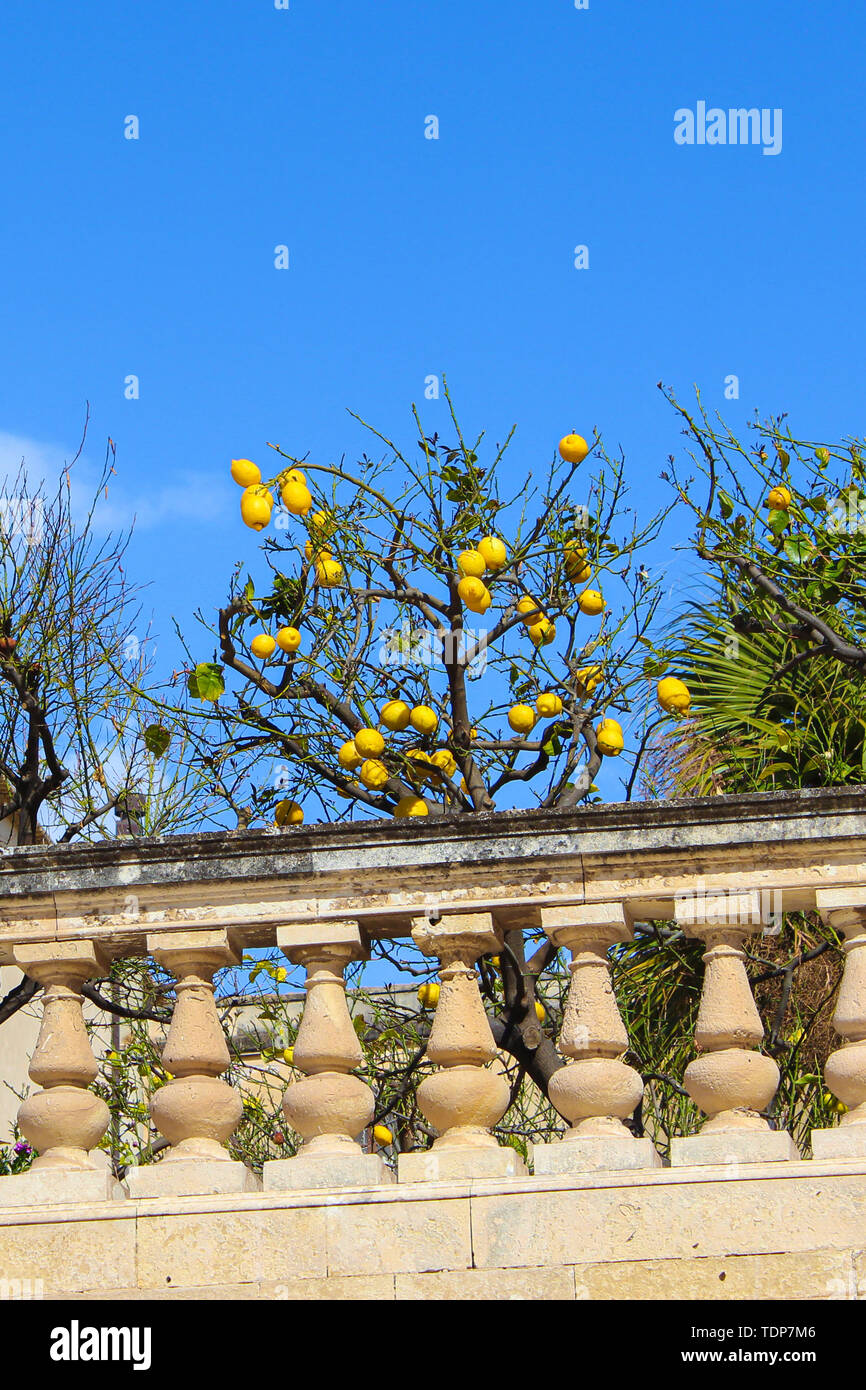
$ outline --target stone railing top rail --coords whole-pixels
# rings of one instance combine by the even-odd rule
[[[618,900],[633,919],[670,916],[674,900],[682,893],[773,891],[787,911],[815,906],[815,889],[863,885],[866,880],[866,786],[774,794],[609,804],[568,811],[513,811],[461,817],[205,833],[148,839],[18,847],[0,853],[0,962],[6,941],[78,938],[111,942],[112,950],[143,951],[146,934],[218,926],[243,931],[244,945],[269,944],[278,925],[313,920],[356,919],[370,935],[401,936],[409,932],[412,918],[433,904],[443,911],[475,909],[528,920],[540,906]]]

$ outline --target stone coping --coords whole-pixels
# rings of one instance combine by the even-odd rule
[[[623,1188],[685,1187],[726,1182],[866,1177],[866,1159],[839,1161],[806,1160],[779,1162],[762,1162],[671,1168],[593,1171],[578,1175],[524,1176],[518,1178],[449,1180],[337,1188],[186,1196],[130,1198],[100,1202],[59,1203],[37,1207],[3,1206],[0,1178],[0,1226],[38,1224],[75,1220],[127,1220],[141,1216],[153,1217],[273,1211],[297,1208],[323,1208],[369,1205],[391,1206],[405,1203],[551,1194]]]

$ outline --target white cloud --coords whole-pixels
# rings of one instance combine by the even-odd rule
[[[109,479],[107,499],[102,495],[94,512],[94,530],[103,533],[128,529],[134,522],[136,531],[157,527],[164,523],[183,521],[209,522],[226,516],[228,486],[220,480],[216,485],[212,474],[185,470],[169,484],[149,492],[135,491],[124,478],[122,464],[116,464],[117,474]],[[35,489],[43,482],[49,500],[75,453],[75,447],[66,449],[59,445],[0,431],[0,494],[5,495],[14,483],[23,460],[31,486]],[[91,505],[101,472],[101,465],[85,452],[71,471],[72,511],[76,520],[83,521]]]

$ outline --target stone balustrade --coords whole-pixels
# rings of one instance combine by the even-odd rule
[[[20,1106],[19,1129],[39,1153],[30,1173],[0,1179],[0,1209],[238,1194],[263,1203],[282,1193],[420,1190],[431,1183],[581,1184],[608,1173],[608,1181],[670,1182],[673,1203],[687,1174],[799,1173],[820,1160],[866,1176],[866,813],[860,793],[848,791],[599,808],[579,813],[496,814],[468,822],[384,824],[206,835],[92,846],[44,846],[4,851],[0,868],[0,964],[16,965],[43,985],[41,1029],[29,1072],[38,1089]],[[765,1117],[779,1084],[779,1068],[762,1049],[762,1028],[744,964],[750,936],[767,929],[767,902],[774,911],[818,911],[844,942],[845,966],[834,1023],[843,1043],[828,1059],[824,1081],[848,1109],[839,1127],[812,1134],[813,1159],[804,1161],[787,1132],[773,1129]],[[644,1094],[644,1080],[626,1060],[630,1040],[610,981],[610,949],[630,941],[641,921],[670,919],[704,946],[702,987],[692,1058],[679,1080],[705,1118],[697,1134],[672,1140],[668,1166],[648,1137],[636,1138],[627,1125]],[[400,1154],[395,1173],[358,1142],[374,1117],[374,1091],[357,1073],[363,1057],[347,1006],[344,971],[378,940],[410,939],[438,965],[441,986],[427,1045],[428,1068],[418,1090],[418,1106],[436,1137],[429,1149]],[[130,1169],[119,1184],[97,1149],[109,1121],[107,1106],[89,1089],[97,1070],[82,1018],[82,985],[105,972],[113,956],[154,956],[176,979],[176,1002],[162,1057],[171,1079],[152,1098],[152,1121],[169,1146],[158,1162]],[[275,945],[306,972],[306,1003],[294,1050],[295,1077],[285,1090],[284,1119],[301,1140],[296,1156],[266,1163],[261,1178],[231,1156],[226,1146],[243,1116],[239,1096],[225,1078],[229,1057],[214,997],[213,972],[251,950]],[[544,931],[554,948],[570,953],[568,999],[556,1043],[565,1063],[552,1079],[549,1097],[566,1124],[561,1138],[530,1150],[529,1165],[493,1132],[507,1126],[509,1087],[495,1063],[496,1046],[479,990],[477,960],[502,950],[504,932],[521,923]]]

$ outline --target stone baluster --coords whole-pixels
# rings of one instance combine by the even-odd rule
[[[551,1077],[548,1098],[571,1126],[560,1141],[533,1145],[535,1173],[542,1174],[601,1169],[660,1167],[661,1159],[649,1137],[635,1138],[623,1122],[632,1115],[644,1092],[640,1074],[622,1060],[629,1042],[612,988],[607,953],[614,944],[630,940],[633,934],[621,904],[602,903],[589,905],[541,908],[541,923],[553,946],[571,950],[571,977],[558,1049],[572,1060]]]
[[[208,1194],[258,1190],[261,1183],[243,1163],[232,1159],[224,1146],[243,1118],[242,1098],[222,1077],[231,1060],[214,999],[213,975],[219,967],[240,962],[225,929],[210,928],[196,931],[177,931],[147,935],[148,952],[176,977],[176,1001],[162,1056],[163,1065],[172,1078],[154,1094],[150,1109],[155,1125],[172,1147],[155,1163],[128,1169],[127,1184],[132,1196]]]
[[[764,1038],[762,1025],[745,968],[744,941],[760,924],[760,893],[756,892],[708,894],[676,900],[675,916],[686,935],[703,940],[705,973],[694,1040],[700,1055],[687,1066],[683,1080],[691,1100],[708,1116],[698,1135],[671,1139],[671,1166],[680,1166],[784,1160],[801,1157],[786,1130],[773,1131],[760,1113],[769,1106],[779,1085],[780,1073],[773,1059],[755,1050]]]
[[[500,1146],[491,1131],[507,1110],[511,1091],[501,1069],[488,1066],[496,1057],[496,1047],[481,997],[474,965],[482,954],[500,951],[503,940],[489,912],[444,914],[434,921],[432,916],[413,920],[412,938],[423,952],[440,958],[440,991],[427,1048],[427,1058],[442,1068],[424,1079],[416,1091],[420,1110],[438,1134],[430,1150],[399,1155],[398,1176],[402,1182],[462,1177],[515,1176],[526,1172],[525,1164],[515,1149]]]
[[[109,1199],[126,1195],[107,1166],[94,1152],[109,1126],[110,1114],[106,1103],[87,1088],[99,1073],[84,1023],[81,987],[87,979],[107,973],[107,964],[91,942],[73,941],[64,943],[27,943],[14,947],[14,964],[43,986],[41,1027],[29,1069],[30,1078],[43,1088],[24,1101],[17,1116],[21,1133],[39,1154],[28,1173],[4,1180],[1,1202],[14,1204]]]
[[[812,1151],[815,1159],[862,1158],[866,1155],[866,949],[866,887],[819,889],[816,893],[816,904],[824,920],[843,936],[845,957],[844,969],[833,1020],[835,1029],[845,1040],[844,1045],[830,1054],[825,1065],[824,1078],[827,1087],[849,1109],[837,1127],[812,1130]]]
[[[364,1153],[357,1139],[374,1118],[375,1099],[370,1085],[351,1073],[363,1062],[363,1054],[347,1006],[344,972],[351,960],[367,957],[368,950],[355,920],[285,925],[277,931],[277,942],[289,960],[305,967],[307,1000],[294,1048],[293,1065],[307,1075],[287,1087],[283,1102],[285,1119],[304,1141],[296,1157],[266,1162],[263,1177],[266,1190],[377,1184],[394,1180],[381,1155]]]

